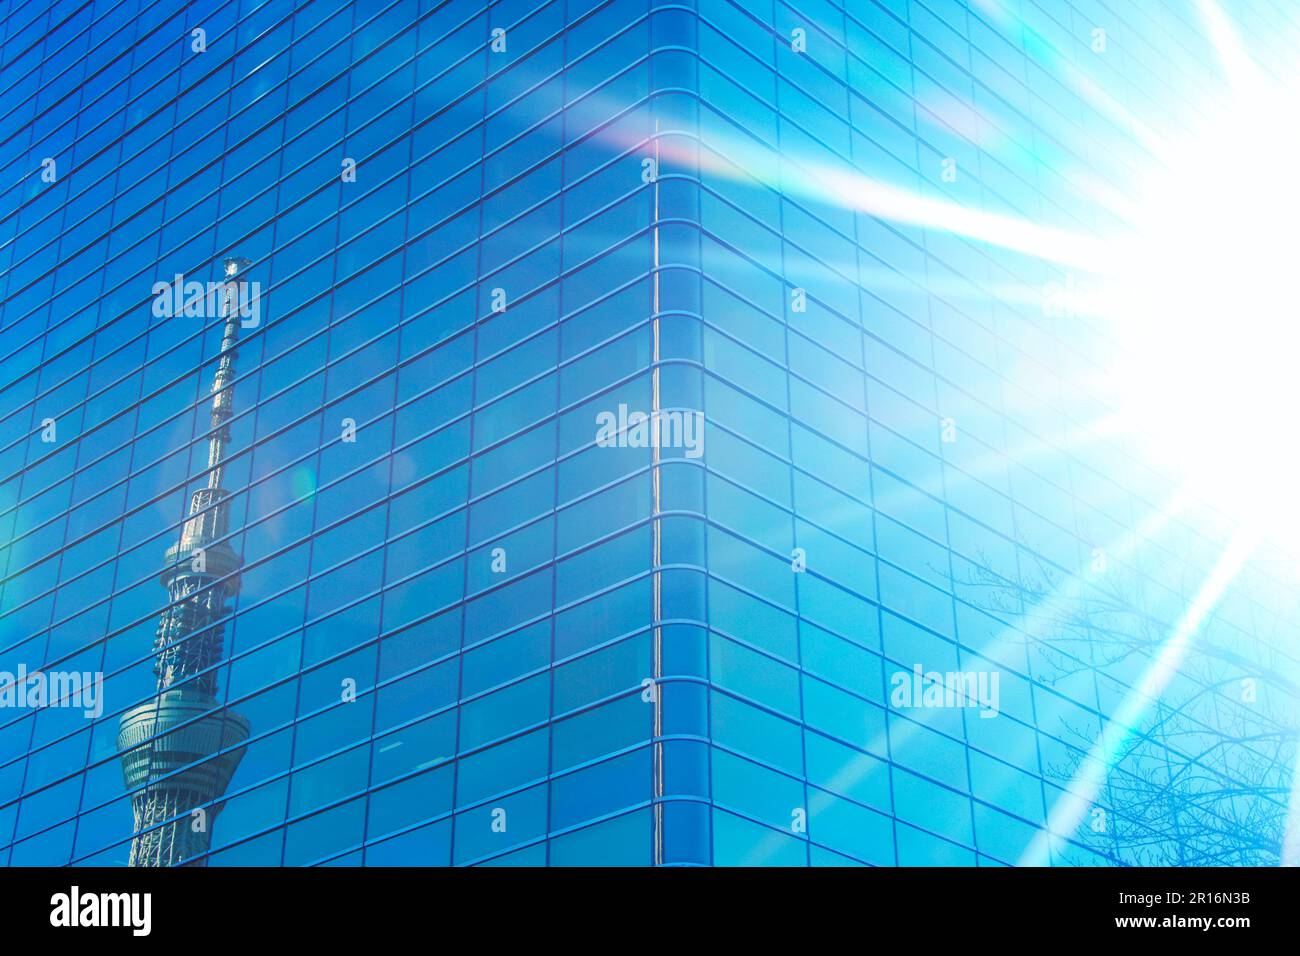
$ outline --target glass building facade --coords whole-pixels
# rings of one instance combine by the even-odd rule
[[[1098,194],[1152,150],[1135,117],[1175,131],[1204,76],[1205,38],[1191,5],[1062,0],[395,0],[11,1],[0,37],[0,673],[95,675],[101,697],[92,708],[0,698],[0,862],[17,865],[128,865],[143,788],[222,764],[231,779],[144,825],[211,828],[182,861],[210,865],[917,865],[1278,863],[1285,851],[1299,699],[1293,565],[1263,547],[1231,563],[1230,526],[1106,429],[1108,330],[1083,308],[1088,282],[1021,239],[991,242],[979,230],[1014,219],[1103,236],[1114,216]],[[202,720],[240,724],[184,766],[158,759],[124,783],[123,717],[160,698],[167,665],[189,641],[220,651],[176,680],[204,688]],[[219,560],[197,586],[221,597],[188,617],[171,585],[193,502],[221,510]],[[226,258],[242,257],[255,295],[233,342],[224,313],[157,287],[221,281]],[[1265,50],[1296,27],[1296,12],[1259,5],[1236,26]]]

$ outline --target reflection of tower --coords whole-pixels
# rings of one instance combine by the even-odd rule
[[[239,557],[224,539],[229,527],[229,493],[221,487],[230,428],[240,303],[248,303],[241,274],[250,263],[244,258],[227,258],[220,306],[224,327],[219,364],[213,381],[207,484],[194,493],[179,542],[168,549],[161,579],[171,598],[159,621],[155,643],[157,696],[126,712],[121,718],[118,739],[127,791],[131,792],[136,834],[130,850],[130,866],[167,866],[185,862],[206,851],[220,799],[243,755],[242,745],[250,733],[247,720],[232,711],[219,711],[215,670],[223,655],[224,624],[219,624],[238,588]]]

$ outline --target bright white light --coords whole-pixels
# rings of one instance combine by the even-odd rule
[[[1122,351],[1112,369],[1121,426],[1136,435],[1160,463],[1187,479],[1189,490],[1236,519],[1270,528],[1293,538],[1300,530],[1300,435],[1293,424],[1300,413],[1300,272],[1297,268],[1300,180],[1288,167],[1300,154],[1300,100],[1263,94],[1256,88],[1205,124],[1199,135],[1178,145],[1169,156],[1169,166],[1145,181],[1130,235],[1115,245],[1115,264],[1103,284],[1103,307]]]

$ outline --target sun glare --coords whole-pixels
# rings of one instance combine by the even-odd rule
[[[1255,93],[1246,101],[1233,103],[1173,152],[1167,167],[1145,175],[1130,229],[1113,246],[1115,264],[1100,280],[1099,308],[1118,347],[1110,378],[1120,423],[1138,446],[1187,482],[1189,489],[1236,520],[1266,525],[1292,536],[1300,530],[1300,507],[1295,485],[1300,446],[1289,423],[1300,400],[1300,301],[1297,294],[1295,222],[1300,221],[1300,182],[1284,168],[1300,151],[1300,99]]]

